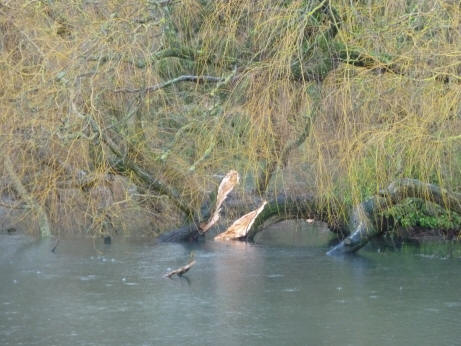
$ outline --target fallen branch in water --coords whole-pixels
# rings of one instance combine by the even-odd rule
[[[194,260],[193,260],[186,265],[172,271],[171,271],[163,276],[166,278],[170,278],[175,275],[179,276],[180,277],[184,274],[189,271],[192,266],[195,265],[196,261]]]

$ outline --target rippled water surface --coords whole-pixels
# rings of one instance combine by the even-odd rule
[[[326,246],[317,241],[310,245],[303,244],[296,235],[291,245],[286,241],[270,242],[275,236],[261,237],[263,244],[209,242],[196,244],[156,244],[152,242],[115,239],[111,245],[85,240],[62,240],[55,254],[50,251],[53,241],[39,241],[20,235],[0,235],[0,345],[461,345],[461,257],[422,254],[418,249],[412,251],[380,251],[363,249],[360,255],[336,258],[324,255]],[[195,254],[196,264],[184,279],[166,279],[162,277],[168,270],[187,263],[191,251]]]

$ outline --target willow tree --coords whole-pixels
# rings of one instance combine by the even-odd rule
[[[5,121],[2,126],[9,135],[11,151],[25,153],[16,156],[19,167],[32,166],[22,177],[27,181],[31,176],[52,178],[53,184],[38,184],[30,191],[44,204],[55,196],[64,181],[79,186],[89,205],[98,204],[89,192],[107,183],[108,176],[125,176],[125,197],[158,216],[155,227],[165,229],[176,223],[194,221],[187,228],[189,237],[207,217],[213,205],[213,192],[221,176],[231,169],[237,169],[243,177],[235,210],[238,215],[264,198],[270,201],[257,226],[270,216],[275,220],[307,213],[329,222],[332,229],[345,232],[350,209],[395,181],[411,178],[457,192],[461,182],[460,136],[460,6],[454,1],[366,1],[316,0],[208,1],[204,0],[130,1],[71,2],[65,5],[44,1],[0,7],[6,14],[2,28],[24,47],[6,43],[2,60],[6,90],[2,97],[11,119],[30,114],[26,122]],[[90,209],[93,220],[112,221],[111,206],[127,201],[114,199],[108,206]],[[16,137],[28,127],[35,130],[29,142],[19,143]],[[389,194],[373,214],[373,220],[393,202]],[[431,194],[426,190],[411,197],[431,200]],[[10,67],[28,69],[19,78]],[[27,163],[37,156],[54,158]],[[25,17],[32,18],[25,26],[17,21]],[[50,154],[50,138],[57,153]]]

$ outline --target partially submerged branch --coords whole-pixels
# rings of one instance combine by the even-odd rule
[[[408,198],[418,198],[433,202],[457,213],[461,213],[461,194],[448,191],[432,184],[424,183],[415,179],[403,179],[391,184],[377,195],[369,198],[355,207],[351,211],[347,225],[340,227],[348,236],[339,244],[328,252],[329,255],[355,252],[367,244],[370,239],[384,232],[383,225],[380,221],[384,211]],[[293,198],[285,195],[281,195],[268,202],[264,201],[259,208],[243,216],[224,232],[214,238],[218,240],[238,239],[251,241],[259,231],[274,223],[293,218],[314,218],[318,220],[325,220],[327,214],[322,208],[318,198],[308,195],[301,195]],[[182,241],[197,238],[200,234],[200,227],[195,224],[191,224],[160,236],[161,241]],[[232,209],[240,210],[244,204],[233,203]]]
[[[298,218],[307,218],[305,217],[314,218],[320,220],[323,218],[323,213],[317,200],[311,195],[304,194],[293,197],[282,194],[269,201],[267,205],[255,221],[255,222],[247,234],[246,239],[252,241],[258,232],[259,232],[270,225],[284,220]]]
[[[272,224],[286,219],[310,217],[308,218],[322,219],[324,213],[318,208],[319,204],[317,200],[312,195],[302,195],[294,197],[284,195],[280,195],[268,202],[253,221],[246,230],[246,235],[244,239],[252,241],[257,233]],[[158,239],[165,242],[176,242],[187,241],[192,239],[196,239],[201,235],[201,231],[199,225],[195,223],[191,223],[182,227],[160,235]],[[251,203],[239,201],[228,203],[227,207],[234,212],[239,212],[258,207],[262,202],[255,197],[255,202]]]
[[[165,278],[171,278],[175,275],[179,276],[180,277],[184,274],[188,272],[192,266],[196,264],[196,261],[192,259],[189,263],[177,269],[171,271],[164,275]]]
[[[169,232],[163,234],[159,236],[159,240],[165,242],[176,242],[185,241],[193,239],[196,239],[215,226],[219,219],[222,205],[228,195],[239,182],[239,176],[238,172],[231,170],[223,179],[220,184],[215,201],[210,207],[206,207],[203,218],[208,221],[195,220],[189,224]]]

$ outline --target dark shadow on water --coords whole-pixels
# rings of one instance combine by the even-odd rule
[[[365,268],[370,268],[374,266],[375,264],[375,260],[364,255],[360,253],[349,253],[351,254],[333,255],[334,256],[325,255],[329,260],[335,263],[351,264],[352,265],[358,267]]]
[[[189,277],[185,275],[180,275],[182,276],[176,276],[168,278],[164,278],[172,282],[179,282],[181,286],[185,282],[189,288],[192,284],[192,280]]]
[[[180,276],[179,275],[179,279],[185,281],[190,288],[192,282],[190,278],[188,276],[184,275]]]

